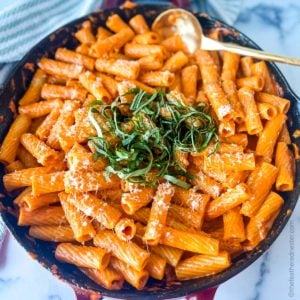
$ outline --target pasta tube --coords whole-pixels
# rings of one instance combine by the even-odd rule
[[[66,225],[62,226],[61,225],[57,226],[51,225],[41,225],[43,226],[32,225],[29,230],[29,234],[30,236],[40,240],[55,242],[71,242],[75,241],[74,235],[72,230],[70,226]]]
[[[25,168],[30,168],[39,167],[40,165],[37,161],[35,157],[33,157],[21,144],[18,148],[17,153],[17,158],[24,164]]]
[[[126,281],[137,289],[142,290],[145,286],[147,282],[149,277],[149,273],[145,270],[138,271],[131,267],[121,260],[118,259],[114,257],[111,260],[111,264],[113,268],[123,275]]]
[[[208,170],[209,169],[218,169],[218,168],[223,171],[230,170],[240,171],[247,170],[254,170],[255,168],[255,158],[253,153],[234,152],[236,153],[222,153],[224,154],[215,153],[209,156],[204,156],[204,168]]]
[[[38,167],[34,168],[31,168],[19,170],[12,173],[7,174],[3,176],[3,183],[6,190],[10,192],[16,189],[28,186],[31,186],[33,179],[33,178],[36,174],[37,176],[45,174],[49,172],[48,168],[42,167]]]
[[[160,241],[161,244],[173,247],[192,252],[204,254],[217,255],[219,250],[219,241],[206,235],[203,233],[195,233],[178,230],[169,227],[165,227],[164,231],[162,234]]]
[[[35,103],[22,106],[19,107],[19,113],[20,115],[24,115],[24,114],[31,118],[38,118],[44,116],[48,114],[54,109],[58,106],[61,106],[62,102],[58,99],[53,99],[46,101],[42,101]]]
[[[188,58],[182,51],[178,51],[169,58],[165,63],[163,67],[163,70],[167,70],[171,72],[175,72],[183,68],[188,62]],[[197,68],[196,69],[197,71]]]
[[[223,214],[224,232],[224,240],[236,239],[240,241],[241,242],[245,240],[246,238],[243,217],[240,212],[240,207],[236,207],[232,209]]]
[[[110,261],[110,254],[103,250],[104,249],[88,246],[75,245],[70,243],[60,243],[56,248],[55,252],[55,256],[59,261],[64,262],[75,265],[79,267],[94,268],[100,270],[105,269],[108,265]]]
[[[48,99],[59,98],[65,100],[71,99],[72,100],[77,100],[84,101],[86,97],[87,93],[87,90],[83,88],[76,86],[62,86],[54,84],[51,84],[45,83],[42,89],[41,94],[44,99]]]
[[[187,52],[187,51],[186,47],[184,43],[179,35],[172,35],[172,36],[167,38],[163,40],[161,44],[169,51],[172,52],[180,51],[181,50],[185,52]]]
[[[188,172],[194,176],[194,177],[191,181],[194,186],[198,189],[209,195],[213,198],[217,198],[221,193],[223,189],[222,185],[216,181],[212,178],[206,175],[203,171],[195,169],[196,168],[190,168]]]
[[[252,172],[248,178],[247,183],[251,190],[253,195],[252,194],[251,198],[244,202],[241,208],[241,213],[246,216],[250,217],[254,215],[260,207],[269,193],[272,187],[276,180],[278,172],[278,168],[268,163],[264,162],[260,165]]]
[[[223,63],[221,77],[222,81],[226,80],[230,80],[234,81],[236,79],[236,75],[239,67],[240,57],[239,55],[234,53],[225,51],[223,57]]]
[[[113,229],[121,217],[122,213],[118,210],[90,193],[80,193],[76,193],[68,194],[68,202],[73,205],[79,210],[83,212],[87,216],[89,216],[96,220],[104,226],[109,229]]]
[[[197,229],[200,229],[202,225],[203,221],[203,214],[196,212],[198,211],[193,211],[188,208],[173,204],[171,204],[169,210],[169,215],[175,218],[181,222]]]
[[[65,217],[68,221],[73,231],[76,241],[80,242],[84,242],[90,240],[95,236],[96,232],[89,219],[83,214],[73,205],[68,201],[68,195],[64,192],[60,192],[59,195],[60,200],[65,216]]]
[[[84,70],[83,66],[77,64],[73,64],[62,62],[55,60],[43,57],[39,62],[38,64],[40,68],[48,74],[53,75],[55,75],[63,77],[74,78],[78,78],[79,74]]]
[[[163,65],[163,58],[157,55],[148,55],[150,56],[145,56],[140,58],[138,61],[141,69],[143,70],[152,71],[161,69]]]
[[[66,129],[74,125],[75,120],[74,116],[74,112],[81,104],[77,101],[66,100],[64,103],[57,121],[52,128],[49,135],[47,140],[47,144],[52,148],[57,149],[57,150],[62,149],[65,151],[69,150],[75,142],[74,137],[75,136],[66,134]]]
[[[107,165],[106,160],[100,157],[95,161],[93,157],[93,154],[83,146],[80,144],[76,142],[67,154],[66,156],[68,164],[69,170],[72,171],[80,171],[84,170],[89,171],[103,171]]]
[[[95,171],[87,172],[83,170],[78,172],[70,171],[70,170],[65,172],[64,181],[64,186],[67,193],[82,192],[82,193],[92,191],[104,190],[109,189],[116,188],[120,185],[120,181],[118,176],[114,174],[110,174],[110,176],[106,178],[105,171],[97,172]]]
[[[173,82],[175,78],[175,75],[169,71],[147,71],[149,72],[144,72],[139,76],[139,80],[148,85],[153,86],[164,86],[168,87],[168,86],[172,85]]]
[[[20,199],[20,201],[24,207],[25,206],[28,211],[32,211],[39,208],[52,204],[59,202],[58,193],[54,193],[44,194],[39,196],[35,196],[30,193],[29,193],[25,195]]]
[[[268,103],[259,102],[258,104],[257,102],[257,108],[259,112],[260,116],[261,119],[270,120],[274,118],[277,114],[277,108],[274,106]]]
[[[15,160],[21,136],[26,132],[27,132],[31,124],[31,120],[28,116],[24,115],[18,115],[12,124],[6,136],[5,137],[0,149],[0,161],[5,163],[7,164],[11,163]]]
[[[271,120],[267,121],[267,122],[262,132],[259,137],[256,148],[256,155],[261,156],[267,161],[271,161],[276,142],[282,129],[287,118],[286,115],[282,114],[278,114],[276,117]]]
[[[42,141],[41,141],[34,135],[30,133],[24,133],[21,137],[20,141],[24,148],[28,150],[37,160],[40,163],[44,166],[52,166],[55,168],[60,169],[60,170],[65,168],[65,165],[63,161],[63,158],[60,152],[54,150],[47,145]]]
[[[164,57],[164,47],[160,45],[136,44],[138,43],[129,43],[125,45],[124,49],[125,55],[131,58],[139,59],[139,58],[150,55],[155,55],[160,57]],[[181,60],[180,61],[179,65],[183,64],[183,61],[188,62],[184,59],[181,55],[181,57],[176,57],[173,61],[174,63],[174,60],[178,60],[176,62],[177,64],[179,59]]]
[[[140,66],[138,62],[134,61],[124,60],[126,59],[109,60],[101,58],[96,59],[96,68],[99,72],[103,72],[114,75],[122,77],[128,79],[135,79],[139,76]]]
[[[106,103],[110,103],[111,101],[111,97],[108,91],[104,88],[102,84],[102,80],[97,77],[92,73],[89,71],[86,72],[79,75],[79,80],[82,85],[93,95],[94,95],[97,100],[101,100],[105,102]]]
[[[139,14],[137,15],[136,15],[129,20],[129,24],[134,30],[137,34],[143,34],[149,32],[149,28],[143,16]]]
[[[284,202],[282,198],[278,194],[271,192],[256,214],[252,217],[247,225],[246,230],[247,239],[250,241],[251,248],[255,247],[259,242],[265,238],[272,225],[278,214],[278,213]]]
[[[28,211],[24,208],[20,208],[20,212],[18,220],[18,225],[20,226],[37,225],[66,225],[67,221],[64,212],[62,208],[57,206],[51,206],[49,207],[44,207],[37,209],[33,211]]]
[[[90,20],[83,22],[82,27],[82,28],[75,33],[75,36],[78,41],[83,44],[92,44],[95,42],[95,38],[92,33],[92,25]]]
[[[254,98],[254,91],[250,88],[246,87],[242,87],[244,88],[239,89],[238,94],[239,99],[242,105],[245,112],[245,116],[246,128],[249,135],[252,135],[260,133],[263,129],[263,127],[256,104]]]
[[[123,193],[122,196],[121,201],[122,207],[125,212],[130,215],[133,215],[136,211],[150,203],[154,194],[154,190],[153,188],[145,187],[139,187],[132,190],[127,193]]]
[[[164,245],[159,245],[151,247],[151,251],[165,259],[166,259],[167,263],[174,267],[178,264],[182,256],[183,252],[183,250],[176,248]]]
[[[146,271],[148,271],[150,276],[156,279],[161,280],[163,279],[165,271],[167,260],[163,258],[158,255],[151,253],[149,260],[145,268]]]
[[[253,58],[251,57],[242,57],[240,61],[242,72],[245,77],[250,77],[252,74],[252,69],[253,63],[254,65]]]
[[[118,91],[117,84],[116,80],[109,76],[99,72],[95,75],[99,78],[101,78],[101,81],[104,87],[105,87],[112,97],[112,98],[116,98],[118,95]]]
[[[28,88],[22,98],[20,99],[19,104],[21,106],[26,105],[37,102],[39,99],[41,95],[41,91],[42,87],[46,80],[46,75],[44,71],[40,69],[38,69],[35,73]]]
[[[188,98],[190,98],[195,99],[197,94],[197,88],[198,70],[198,66],[196,65],[190,65],[192,66],[187,66],[183,68],[181,74],[182,90],[183,94]]]
[[[122,288],[124,281],[124,277],[118,272],[114,269],[110,267],[108,267],[105,269],[100,271],[100,270],[88,268],[80,268],[80,269],[85,275],[105,288],[111,290],[119,290]]]
[[[38,174],[33,174],[31,182],[32,182],[32,194],[35,196],[43,195],[44,194],[63,191],[65,187],[64,186],[64,182],[63,182],[65,171],[60,171],[62,172],[46,173],[46,172],[41,174],[37,173]]]
[[[174,195],[172,199],[172,202],[176,203],[176,204],[184,206],[189,208],[193,211],[201,212],[206,210],[205,209],[206,205],[210,199],[210,196],[206,194],[202,194],[198,193],[195,189],[191,189],[187,190],[179,187],[175,187],[175,190]]]
[[[110,16],[109,16],[106,22],[106,26],[112,31],[114,32],[118,32],[124,29],[130,29],[130,28],[121,18],[118,14],[114,14]]]
[[[58,60],[69,63],[71,63],[84,66],[86,68],[92,71],[94,68],[95,61],[94,59],[90,57],[65,48],[58,48],[55,53],[55,59]]]
[[[283,127],[278,138],[278,142],[284,142],[289,145],[291,144],[291,139],[289,131],[287,127],[287,126],[286,122],[283,126]]]
[[[287,99],[283,98],[273,95],[266,93],[260,92],[262,93],[257,93],[255,97],[257,102],[267,103],[273,105],[277,108],[280,113],[287,113],[290,107],[290,101]]]
[[[238,88],[248,88],[253,90],[256,92],[262,91],[265,82],[263,77],[259,75],[253,75],[255,76],[246,77],[237,79],[236,83],[237,83]]]
[[[152,246],[157,245],[162,234],[163,228],[166,222],[169,207],[171,199],[174,194],[174,187],[169,183],[163,183],[158,186],[155,196],[153,200],[149,218],[146,229],[143,239],[144,243],[147,243]]]
[[[89,54],[98,58],[102,56],[104,54],[110,52],[110,51],[119,49],[123,46],[134,37],[134,35],[133,31],[129,28],[124,28],[118,32],[102,40],[99,40],[91,46]]]
[[[251,195],[249,193],[248,188],[246,184],[243,183],[238,185],[235,188],[229,189],[219,197],[210,202],[207,209],[206,214],[207,219],[213,219],[218,217],[222,215],[229,210],[239,205],[249,199]]]
[[[154,32],[147,32],[145,33],[134,36],[136,37],[133,40],[134,43],[143,44],[158,44],[160,42],[160,38],[158,34]]]
[[[128,264],[130,266],[134,268],[135,270],[140,271],[145,267],[149,259],[150,254],[146,251],[141,248],[131,241],[126,242],[119,239],[116,234],[109,230],[104,230],[98,232],[94,239],[94,244],[99,247],[103,248],[109,252],[110,252],[117,258]]]
[[[276,150],[275,161],[275,165],[278,169],[278,175],[276,181],[276,190],[281,191],[290,191],[294,189],[295,166],[295,163],[292,155],[286,143],[282,142],[278,142]]]
[[[122,240],[124,241],[128,241],[132,239],[135,235],[136,231],[136,227],[134,221],[131,219],[125,218],[121,218],[115,226],[114,230],[115,230],[116,235]]]
[[[178,264],[175,268],[176,275],[179,280],[190,280],[190,279],[203,277],[211,275],[221,271],[229,267],[231,263],[230,261],[230,257],[227,252],[222,252],[216,256],[206,255],[199,255],[193,256],[184,260]]]
[[[264,84],[263,91],[264,91],[271,94],[275,94],[275,87],[274,87],[272,78],[269,72],[266,63],[263,61],[261,61],[251,65],[251,70],[253,74],[262,76],[264,79]]]
[[[58,119],[60,114],[60,110],[64,103],[60,102],[59,105],[54,108],[46,117],[37,129],[35,133],[37,137],[41,140],[45,142],[48,138],[52,128]]]

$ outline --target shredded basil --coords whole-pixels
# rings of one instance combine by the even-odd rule
[[[182,176],[189,180],[190,176],[177,159],[176,150],[191,153],[198,153],[205,149],[213,138],[215,138],[215,150],[219,143],[216,126],[205,105],[199,105],[195,107],[187,106],[179,99],[173,99],[160,89],[151,94],[137,88],[130,90],[122,96],[132,95],[133,99],[131,103],[122,103],[119,96],[111,105],[106,105],[101,101],[91,102],[88,117],[98,136],[89,137],[95,148],[95,159],[103,155],[109,162],[109,166],[105,169],[107,173],[115,173],[121,178],[130,182],[150,185],[155,185],[159,178],[163,178],[183,188],[189,188],[190,184],[176,177]],[[106,137],[108,133],[115,136],[118,142],[110,143]],[[105,121],[105,127],[97,117],[98,113]],[[125,108],[127,109],[127,113],[123,113]]]

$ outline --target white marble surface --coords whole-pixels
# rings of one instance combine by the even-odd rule
[[[245,270],[219,287],[214,300],[282,300],[289,299],[296,300],[300,299],[300,240],[299,236],[300,228],[300,204],[298,204],[289,223],[267,253]],[[300,1],[288,0],[245,0],[240,16],[235,26],[251,38],[266,50],[288,55],[300,56],[300,45],[299,41],[300,31]],[[21,299],[26,300],[71,300],[75,299],[73,292],[68,286],[58,280],[29,257],[13,238],[9,237],[0,252],[0,299],[7,300]],[[296,93],[300,95],[300,68],[280,65],[281,69]]]

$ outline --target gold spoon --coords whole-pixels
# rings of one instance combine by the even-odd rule
[[[164,37],[168,37],[172,34],[176,33],[180,35],[187,48],[190,53],[193,53],[200,48],[204,50],[223,50],[239,54],[241,55],[253,57],[262,60],[274,61],[277,62],[300,66],[300,59],[270,53],[237,45],[232,43],[225,43],[208,38],[203,33],[202,28],[197,18],[191,13],[183,9],[176,8],[167,10],[159,15],[154,21],[151,29]]]

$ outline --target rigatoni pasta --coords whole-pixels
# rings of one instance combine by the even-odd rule
[[[148,280],[149,276],[149,274],[145,269],[140,271],[136,270],[128,265],[124,262],[123,261],[113,257],[111,261],[111,264],[115,270],[116,270],[123,275],[126,281],[137,289],[140,290],[144,288]]]
[[[19,105],[22,106],[22,105],[26,105],[37,102],[39,99],[41,95],[41,91],[42,87],[46,80],[46,75],[44,71],[40,69],[38,69],[35,73],[32,79],[29,87],[23,96],[19,101]]]
[[[74,242],[75,238],[72,230],[70,226],[68,225],[61,226],[49,225],[31,225],[29,231],[29,235],[34,238],[41,240],[53,242]]]
[[[64,212],[62,208],[58,206],[51,206],[49,207],[44,207],[30,212],[24,208],[21,207],[20,210],[18,221],[18,225],[22,226],[35,225],[65,225],[67,224],[67,220],[65,216]]]
[[[0,161],[5,163],[8,164],[13,162],[14,161],[17,154],[18,147],[20,143],[20,139],[23,133],[27,132],[31,124],[31,118],[25,115],[19,115],[14,121],[9,130],[1,146],[0,151]]]
[[[271,161],[276,143],[280,133],[287,118],[285,114],[278,114],[276,117],[268,121],[265,126],[260,136],[259,137],[256,148],[256,155],[261,156],[267,161]]]
[[[182,261],[175,269],[177,277],[181,280],[185,280],[207,276],[221,271],[227,268],[230,264],[230,258],[227,252],[221,252],[218,256],[201,255],[193,256]]]
[[[283,142],[278,142],[277,145],[275,157],[275,165],[278,169],[278,175],[276,181],[276,190],[281,191],[290,191],[294,189],[295,164],[291,153],[289,149],[287,144]]]
[[[92,268],[96,269],[101,270],[105,269],[108,265],[110,261],[110,254],[103,249],[97,247],[85,246],[80,246],[69,243],[60,243],[56,248],[55,253],[55,257],[60,261],[73,264],[79,267]]]
[[[163,183],[158,186],[152,205],[145,233],[143,237],[143,241],[148,244],[152,246],[157,245],[162,234],[163,229],[166,223],[167,216],[171,199],[174,193],[174,188],[168,183]]]
[[[129,265],[138,271],[141,271],[146,265],[149,259],[150,254],[146,251],[141,248],[136,244],[130,241],[126,242],[119,239],[116,234],[109,230],[104,230],[98,232],[94,239],[94,244],[99,247],[103,248],[110,252],[116,257]]]
[[[77,193],[69,193],[68,196],[68,202],[73,205],[79,210],[81,211],[87,216],[91,217],[96,220],[100,223],[105,227],[109,229],[113,229],[118,222],[121,216],[121,212],[116,209],[100,199],[90,193],[83,193],[85,194]]]
[[[68,195],[64,192],[61,192],[59,195],[61,205],[67,219],[71,227],[75,237],[76,241],[81,242],[87,241],[92,239],[95,236],[96,232],[92,224],[90,219],[78,210],[75,206],[70,203],[68,199]]]
[[[190,55],[179,35],[171,35],[166,39],[151,30],[142,15],[136,15],[127,23],[117,14],[108,17],[105,27],[93,28],[91,21],[86,21],[74,35],[79,43],[76,49],[57,48],[53,58],[41,58],[28,90],[19,101],[18,114],[0,148],[0,159],[7,166],[3,181],[7,192],[16,195],[13,205],[17,207],[19,226],[29,226],[29,235],[38,240],[55,243],[55,256],[59,261],[77,266],[85,275],[104,287],[113,290],[122,288],[124,280],[137,289],[144,289],[150,276],[161,281],[171,272],[180,281],[212,275],[231,266],[231,258],[256,247],[266,236],[282,207],[283,199],[275,191],[290,191],[295,187],[294,158],[288,148],[291,141],[286,123],[290,101],[282,96],[266,63],[228,52],[221,53],[200,50]],[[211,37],[218,38],[220,32],[212,32]]]
[[[122,288],[124,282],[124,278],[122,274],[111,267],[110,266],[105,269],[100,271],[100,270],[95,269],[91,268],[80,268],[81,271],[88,277],[97,283],[106,288],[110,290],[118,290]]]

